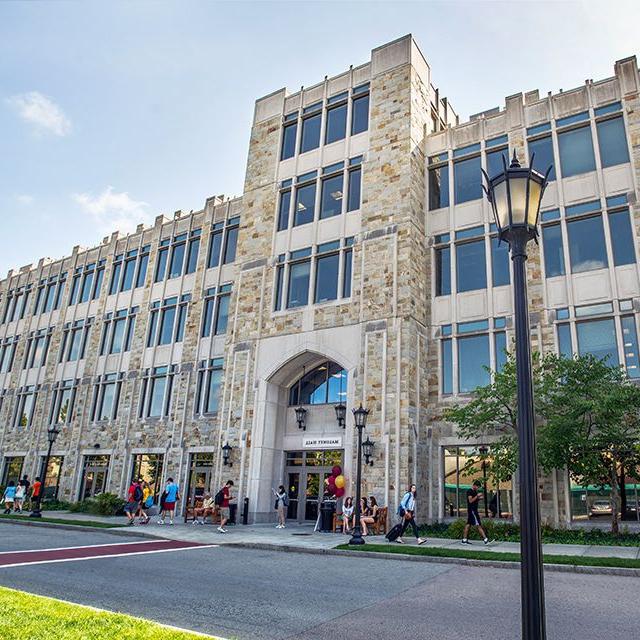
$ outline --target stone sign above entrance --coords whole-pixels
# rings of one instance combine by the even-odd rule
[[[303,439],[303,448],[319,449],[332,448],[338,448],[342,447],[342,437],[333,437],[323,438],[311,437],[307,437]]]

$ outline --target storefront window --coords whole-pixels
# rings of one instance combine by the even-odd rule
[[[160,492],[162,479],[163,463],[164,458],[163,454],[138,454],[133,456],[133,460],[131,480],[141,478],[149,484],[156,500]]]

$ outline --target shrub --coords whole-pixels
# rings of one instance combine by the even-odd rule
[[[56,511],[69,510],[71,506],[69,502],[56,499],[50,499],[48,500],[44,499],[42,505],[42,509],[49,511]]]
[[[121,513],[125,503],[121,498],[114,494],[108,493],[102,493],[93,498],[89,498],[74,504],[70,505],[69,510],[73,512],[90,513],[96,515],[102,515],[109,516]]]

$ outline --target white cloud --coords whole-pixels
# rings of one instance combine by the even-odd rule
[[[112,186],[108,186],[103,192],[96,196],[85,193],[75,193],[70,197],[80,206],[82,210],[92,218],[101,234],[107,234],[118,230],[127,233],[133,232],[139,223],[150,224],[153,220],[153,215],[148,211],[149,206],[147,202],[133,200],[126,192],[115,192]]]
[[[35,199],[33,196],[26,194],[20,194],[15,197],[15,198],[18,203],[27,206],[32,205]]]
[[[37,133],[51,133],[58,136],[67,136],[71,130],[71,123],[60,107],[49,98],[36,91],[26,93],[15,95],[6,99],[7,104],[15,110],[20,118],[34,127]]]

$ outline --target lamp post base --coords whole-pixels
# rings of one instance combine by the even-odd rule
[[[28,517],[35,518],[41,518],[42,516],[41,511],[40,513],[39,507],[38,509],[34,509],[29,515]]]
[[[364,538],[359,530],[357,531],[354,530],[354,532],[348,543],[350,545],[363,545],[366,543],[365,542]]]

